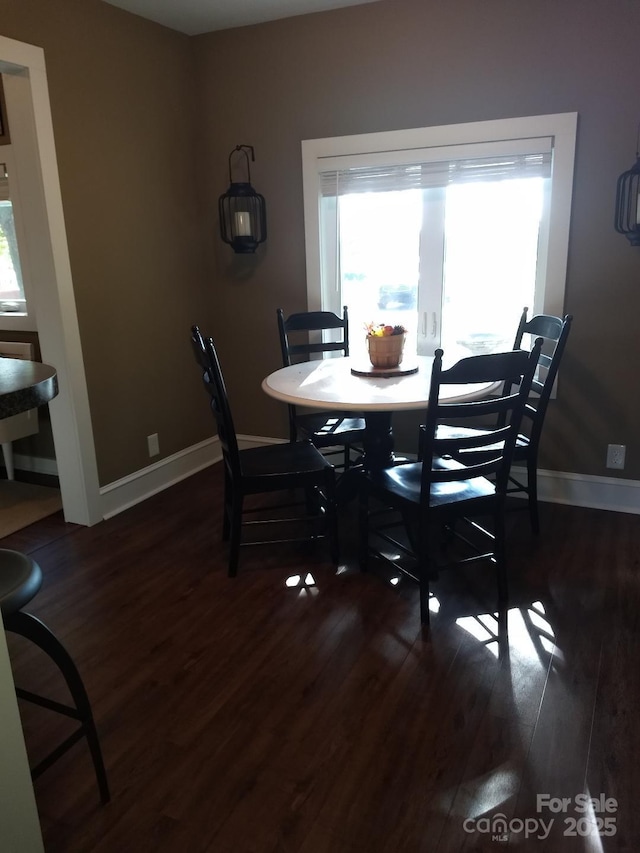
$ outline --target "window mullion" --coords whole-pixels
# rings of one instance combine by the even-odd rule
[[[443,273],[444,257],[445,219],[446,187],[439,187],[423,191],[423,220],[420,239],[420,268],[418,288],[418,318],[417,351],[419,355],[432,355],[440,345],[441,338]]]

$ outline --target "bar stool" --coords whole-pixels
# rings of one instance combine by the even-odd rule
[[[54,662],[63,675],[75,705],[69,706],[16,687],[17,697],[77,720],[80,726],[46,757],[31,770],[32,779],[36,779],[81,738],[86,737],[95,770],[101,800],[103,804],[110,801],[110,793],[99,741],[88,696],[79,672],[68,652],[47,626],[31,614],[25,612],[21,609],[35,597],[42,584],[42,573],[38,564],[25,554],[11,550],[0,549],[0,609],[6,630],[19,635],[34,643]]]

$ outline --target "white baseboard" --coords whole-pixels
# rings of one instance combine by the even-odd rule
[[[221,460],[222,456],[218,437],[212,438],[165,458],[145,468],[135,472],[119,480],[100,488],[103,518],[107,519],[129,508],[176,483]]]
[[[538,496],[540,501],[634,514],[640,514],[640,481],[618,478],[597,476],[540,469],[538,473]],[[526,483],[526,470],[514,468],[514,475]]]
[[[24,471],[47,475],[58,476],[57,460],[51,458],[26,456],[19,454],[14,454],[13,460],[14,462],[14,469],[17,471]]]
[[[129,508],[159,492],[207,467],[221,461],[222,455],[219,439],[214,437],[163,459],[149,466],[101,488],[100,492],[102,503],[103,518],[107,519]],[[284,440],[248,435],[237,435],[238,444],[241,449],[285,442]]]
[[[211,438],[159,461],[100,489],[104,519],[109,518],[119,513],[222,459],[222,455],[218,438]],[[640,514],[640,481],[545,470],[538,470],[538,488],[540,501],[635,514]],[[286,440],[248,435],[238,435],[238,443],[241,449],[271,444],[282,443]],[[514,469],[514,475],[526,482],[526,470]],[[55,460],[38,460],[44,464]]]

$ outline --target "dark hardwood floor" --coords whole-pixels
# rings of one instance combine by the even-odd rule
[[[496,587],[490,569],[478,568],[467,577],[449,576],[436,589],[440,606],[427,639],[420,631],[417,590],[407,581],[396,582],[381,569],[362,575],[354,559],[355,512],[341,515],[344,563],[336,572],[322,547],[281,546],[242,552],[238,578],[229,581],[220,536],[221,472],[218,465],[91,529],[65,524],[58,514],[1,541],[0,545],[30,552],[42,566],[46,582],[30,609],[54,629],[76,659],[92,700],[112,789],[112,803],[101,807],[86,745],[78,744],[35,783],[47,853],[315,853],[530,850],[548,853],[640,850],[639,800],[640,668],[638,664],[640,517],[543,504],[539,542],[530,535],[526,513],[512,513],[509,523],[511,585],[508,636],[499,638],[493,611]],[[17,684],[66,699],[55,672],[23,641],[8,635]],[[67,730],[65,721],[45,710],[21,707],[29,755],[34,762]],[[497,840],[506,821],[509,840]],[[584,808],[580,794],[597,800]]]

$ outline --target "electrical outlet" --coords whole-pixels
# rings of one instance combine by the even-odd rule
[[[625,463],[626,446],[618,444],[609,444],[607,448],[607,454],[606,467],[608,468],[621,470],[624,469]]]
[[[149,458],[160,454],[159,446],[159,442],[158,433],[147,436]]]

